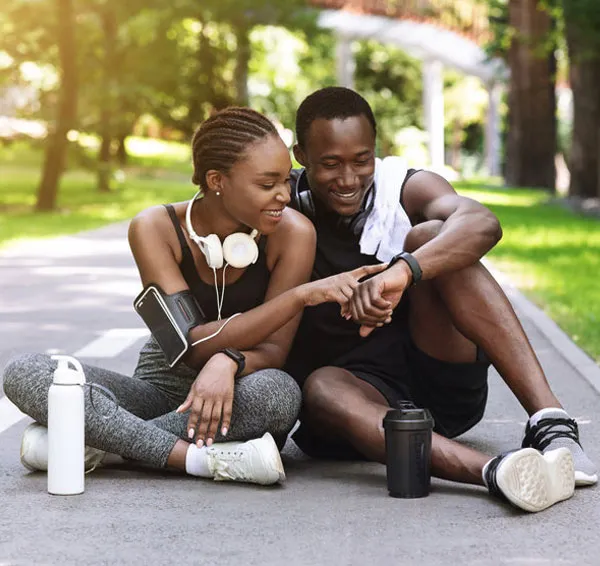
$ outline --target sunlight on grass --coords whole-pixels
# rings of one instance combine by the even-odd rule
[[[480,201],[490,208],[500,219],[504,234],[500,244],[490,252],[489,258],[496,267],[508,275],[515,285],[537,304],[570,335],[575,342],[600,363],[600,286],[597,275],[600,271],[600,220],[577,216],[557,205],[545,204],[548,199],[546,194],[528,190],[495,190],[485,191],[460,188],[461,193]]]

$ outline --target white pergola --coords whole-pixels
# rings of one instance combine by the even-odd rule
[[[489,97],[485,135],[486,164],[490,175],[500,175],[500,134],[499,105],[502,85],[506,78],[507,72],[502,60],[489,60],[479,45],[458,33],[440,27],[432,23],[360,14],[336,10],[326,10],[320,14],[319,25],[335,32],[338,39],[336,55],[339,84],[352,88],[355,65],[351,45],[353,39],[373,39],[382,43],[395,45],[423,62],[423,100],[430,158],[432,170],[441,169],[444,165],[444,121],[443,66],[451,67],[465,74],[478,77],[486,87]]]

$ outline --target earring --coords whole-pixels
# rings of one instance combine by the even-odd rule
[[[220,191],[216,191],[216,195],[219,196],[220,196]]]

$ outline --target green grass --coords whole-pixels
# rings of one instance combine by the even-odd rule
[[[189,163],[189,150],[181,144],[134,138],[128,149],[132,150],[131,165],[119,174],[119,181],[110,193],[99,193],[96,189],[96,173],[80,169],[70,169],[62,179],[58,197],[58,208],[56,212],[42,213],[33,213],[42,160],[42,150],[20,142],[0,149],[0,247],[18,240],[68,234],[99,227],[112,222],[131,219],[137,212],[155,204],[185,200],[193,193],[194,188],[189,180],[191,176],[191,167]],[[71,153],[69,159],[71,166],[77,157]]]
[[[600,220],[578,216],[558,205],[547,204],[548,195],[534,190],[504,190],[494,189],[478,190],[459,186],[460,192],[485,204],[500,218],[504,234],[500,244],[490,252],[489,258],[496,267],[508,275],[512,282],[537,304],[570,335],[575,342],[598,362],[600,362],[600,285],[597,280],[600,269]]]

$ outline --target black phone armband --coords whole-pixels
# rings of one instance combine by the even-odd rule
[[[162,295],[165,302],[175,321],[186,337],[191,329],[206,322],[206,318],[196,298],[190,290],[184,290],[170,295],[164,294]]]
[[[190,291],[186,290],[169,295],[165,294],[157,284],[148,284],[134,300],[134,308],[143,320],[165,355],[170,367],[172,367],[182,358],[189,348],[188,334],[191,329],[196,326],[206,322],[206,318],[196,299]]]

